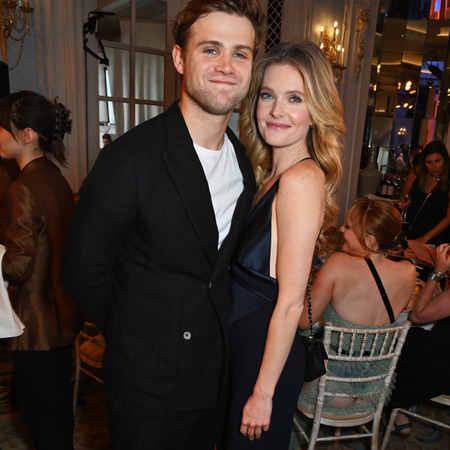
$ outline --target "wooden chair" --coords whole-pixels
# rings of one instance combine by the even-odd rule
[[[306,417],[313,419],[313,426],[309,439],[295,417],[294,422],[308,443],[308,450],[314,450],[317,441],[333,441],[353,439],[365,437],[371,437],[371,449],[376,450],[378,446],[378,436],[379,424],[386,394],[380,394],[378,405],[375,412],[368,407],[366,412],[360,412],[356,414],[346,415],[345,408],[342,409],[342,415],[336,415],[324,410],[324,402],[327,397],[339,398],[344,399],[348,398],[349,404],[358,398],[358,394],[348,395],[348,383],[366,383],[378,380],[386,386],[390,385],[396,364],[410,327],[410,322],[406,321],[403,325],[390,328],[370,329],[356,329],[335,327],[329,322],[325,323],[323,343],[329,358],[326,362],[327,372],[331,372],[327,366],[333,361],[333,373],[341,365],[388,360],[392,363],[384,364],[385,368],[372,376],[363,378],[341,377],[334,376],[328,373],[320,377],[318,384],[318,392],[315,404],[315,408],[312,412],[305,409],[302,405],[301,398],[297,407]],[[336,427],[334,436],[318,437],[321,424]],[[341,435],[341,427],[355,427],[360,425],[365,433],[348,435]],[[358,409],[364,409],[364,398],[358,404]],[[369,431],[365,425],[372,421],[372,431]],[[331,342],[338,343],[338,347],[331,347]],[[328,386],[332,386],[331,390]]]
[[[408,409],[398,408],[392,410],[380,450],[385,450],[389,440],[391,432],[393,428],[394,424],[398,411],[402,412],[407,415],[429,422],[441,427],[448,429],[450,429],[450,425],[439,421],[416,413],[415,410],[415,406]],[[450,406],[450,395],[441,395],[431,399],[431,401],[449,406]]]
[[[84,329],[80,332],[75,341],[76,358],[75,381],[73,400],[73,409],[75,414],[79,392],[80,376],[80,371],[82,371],[99,382],[103,383],[102,379],[82,364],[84,364],[89,367],[98,369],[102,369],[102,363],[103,355],[106,345],[105,339],[96,326],[90,322],[85,322]]]

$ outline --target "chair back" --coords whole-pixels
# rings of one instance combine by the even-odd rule
[[[336,327],[329,322],[325,323],[323,343],[328,355],[328,361],[326,361],[327,373],[320,378],[318,389],[318,399],[323,399],[327,397],[338,398],[351,398],[358,399],[360,392],[367,392],[367,384],[359,388],[357,384],[369,383],[373,386],[378,385],[379,392],[375,392],[378,407],[382,408],[392,379],[393,374],[410,326],[410,322],[406,321],[401,325],[388,328],[367,329]],[[345,401],[343,401],[342,415],[345,415]],[[364,400],[360,404],[361,413],[364,408]],[[334,400],[335,404],[339,402]]]
[[[370,329],[336,327],[329,322],[325,323],[323,343],[329,359],[325,362],[327,373],[316,382],[308,383],[304,385],[297,407],[306,417],[313,418],[313,425],[309,438],[299,422],[295,417],[294,422],[308,443],[308,450],[313,450],[317,442],[346,439],[371,438],[371,449],[376,450],[378,445],[378,432],[381,414],[397,362],[411,324],[406,320],[402,325],[386,328]],[[319,429],[322,424],[336,427],[334,436],[319,436]],[[341,435],[341,427],[355,427],[362,426],[363,433]],[[372,421],[372,430],[367,429],[365,425]]]

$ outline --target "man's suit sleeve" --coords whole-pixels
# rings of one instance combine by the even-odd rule
[[[60,279],[65,289],[98,327],[104,333],[112,299],[112,294],[110,273],[112,265],[121,245],[126,238],[135,222],[138,206],[135,165],[129,150],[118,140],[108,145],[102,150],[92,171],[84,181],[80,191],[80,197],[67,235],[61,268]]]

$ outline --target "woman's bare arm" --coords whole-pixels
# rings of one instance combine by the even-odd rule
[[[268,430],[272,411],[272,398],[279,378],[291,348],[301,314],[315,243],[323,221],[325,177],[320,168],[311,160],[294,166],[283,174],[280,180],[276,203],[276,212],[278,231],[277,264],[276,270],[279,287],[277,302],[269,326],[263,359],[258,377],[251,396],[244,407],[241,428],[241,432],[252,440],[255,435],[258,439],[262,429]]]

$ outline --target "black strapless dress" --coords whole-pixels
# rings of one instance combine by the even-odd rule
[[[239,432],[244,405],[251,395],[261,366],[269,324],[277,300],[278,290],[277,280],[270,277],[271,220],[273,199],[278,189],[278,180],[251,212],[244,224],[240,242],[230,268],[230,295],[232,307],[230,325],[230,353],[232,376],[232,394],[228,428],[227,450],[255,449],[288,450],[296,403],[303,383],[305,362],[305,350],[300,336],[296,333],[291,350],[275,390],[271,420],[269,431],[263,432],[260,439],[251,441]]]

